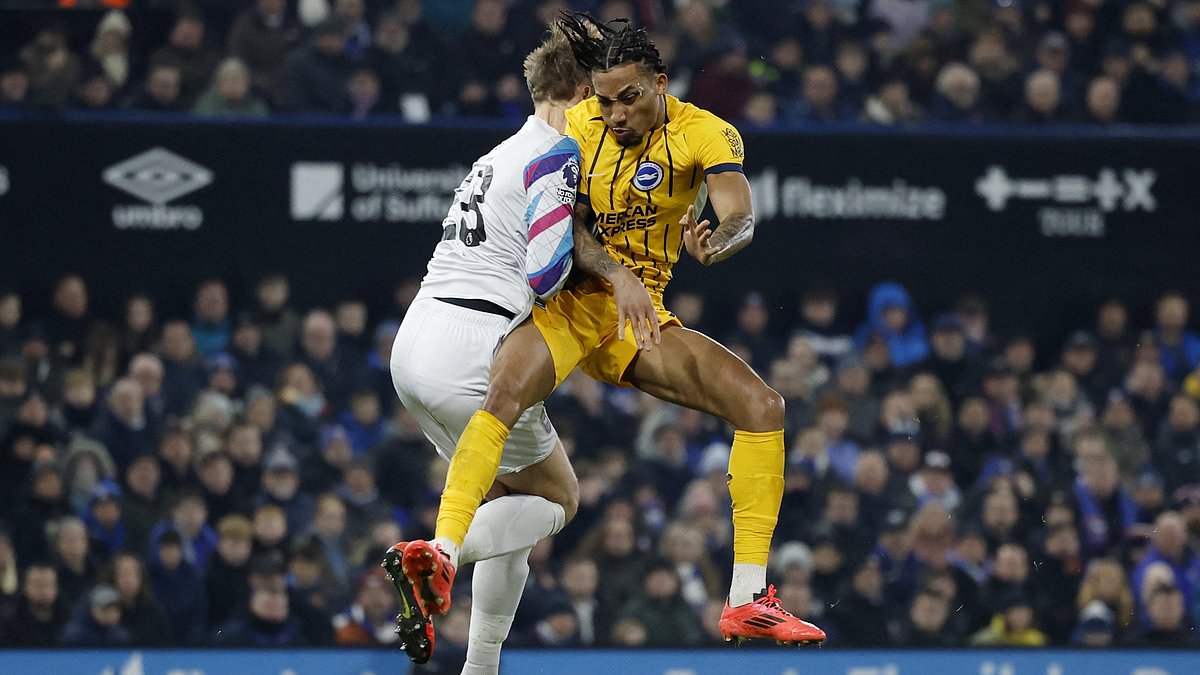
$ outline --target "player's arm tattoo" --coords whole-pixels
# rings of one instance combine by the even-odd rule
[[[603,279],[611,281],[613,275],[624,267],[614,260],[597,240],[588,226],[592,213],[590,207],[582,203],[577,203],[575,208],[573,222],[574,254],[574,266],[576,270]]]
[[[709,264],[720,262],[732,256],[750,244],[753,238],[755,222],[753,213],[734,213],[721,218],[719,226],[714,230],[709,240],[710,247],[714,250],[709,260]]]
[[[707,262],[709,265],[729,258],[747,246],[752,241],[755,228],[755,220],[750,186],[744,174],[739,171],[729,171],[708,176],[706,180],[709,191],[709,198],[719,224],[709,237],[707,249],[712,252]]]

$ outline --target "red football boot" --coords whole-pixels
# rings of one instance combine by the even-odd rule
[[[400,610],[397,615],[395,631],[399,638],[400,646],[414,663],[423,664],[430,660],[435,646],[435,636],[433,624],[426,613],[421,609],[414,587],[402,571],[401,557],[408,542],[399,542],[388,550],[381,564],[400,596]]]
[[[770,639],[784,645],[820,645],[826,638],[825,632],[818,627],[802,620],[785,610],[775,594],[776,590],[772,584],[765,594],[756,594],[755,601],[736,607],[730,607],[727,601],[719,622],[719,630],[727,642],[735,641],[739,646],[748,639]]]
[[[438,546],[424,540],[414,540],[405,547],[401,559],[402,571],[416,592],[417,602],[426,616],[445,615],[451,607],[451,593],[456,571],[447,554]]]

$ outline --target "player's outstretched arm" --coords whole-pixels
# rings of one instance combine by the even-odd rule
[[[618,312],[618,338],[624,339],[626,321],[631,322],[634,337],[640,349],[651,350],[652,346],[661,342],[660,330],[655,306],[643,284],[623,265],[614,260],[595,238],[587,226],[592,216],[590,206],[579,201],[575,208],[573,225],[574,231],[574,264],[576,269],[607,281],[613,289]]]
[[[714,229],[710,229],[708,220],[696,222],[694,208],[690,207],[681,221],[684,231],[684,242],[689,254],[706,266],[725,260],[744,248],[752,241],[755,223],[749,183],[741,171],[727,171],[708,176],[706,180],[711,203],[720,224]]]

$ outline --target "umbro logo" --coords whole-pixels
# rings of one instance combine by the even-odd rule
[[[213,173],[207,168],[162,147],[155,147],[103,170],[101,177],[105,183],[144,202],[140,204],[119,204],[113,207],[112,215],[113,223],[118,229],[149,230],[195,230],[203,224],[203,211],[196,205],[170,205],[171,202],[201,189],[213,182]]]
[[[162,205],[207,186],[212,182],[213,174],[208,169],[162,147],[156,147],[110,167],[102,173],[104,182],[150,204]]]

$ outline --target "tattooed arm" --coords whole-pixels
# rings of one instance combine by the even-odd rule
[[[592,218],[592,211],[588,205],[580,202],[575,205],[573,228],[574,240],[574,265],[575,269],[613,283],[613,277],[625,268],[611,257],[593,235],[588,225]]]
[[[755,222],[749,184],[744,174],[739,171],[728,171],[708,176],[706,180],[710,199],[719,223],[715,229],[710,229],[710,220],[696,222],[694,208],[690,207],[681,221],[684,231],[684,243],[689,253],[706,266],[725,260],[744,248],[753,240]]]
[[[617,307],[619,339],[624,339],[626,322],[631,323],[634,337],[640,349],[649,350],[660,341],[659,323],[655,306],[645,287],[630,270],[613,259],[593,235],[588,225],[592,216],[591,208],[582,202],[576,204],[573,226],[574,242],[574,269],[604,280],[612,287]]]

